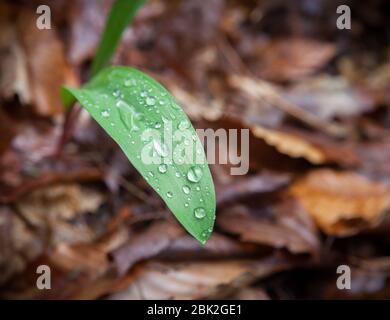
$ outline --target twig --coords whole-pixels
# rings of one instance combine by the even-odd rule
[[[278,108],[287,114],[304,122],[310,126],[324,132],[329,135],[339,138],[345,137],[347,134],[347,130],[341,126],[335,123],[329,123],[310,113],[306,112],[299,107],[282,98],[270,84],[262,80],[249,78],[249,77],[233,75],[229,77],[229,83],[234,87],[257,99],[261,99]]]

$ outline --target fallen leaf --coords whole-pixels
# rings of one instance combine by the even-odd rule
[[[303,131],[293,130],[271,129],[259,126],[252,127],[252,131],[255,136],[262,139],[268,144],[274,147],[280,152],[294,158],[303,158],[316,165],[328,163],[338,163],[351,166],[355,165],[359,163],[359,158],[355,153],[353,148],[346,143],[337,143],[326,137]]]
[[[235,206],[223,210],[219,215],[216,222],[218,227],[227,232],[239,235],[241,241],[254,243],[279,248],[286,248],[293,253],[314,253],[319,247],[319,241],[316,229],[310,218],[300,205],[290,199],[281,204],[269,207],[261,207],[256,209],[260,212],[252,212],[246,206]]]
[[[165,249],[178,237],[183,234],[183,231],[178,224],[165,221],[157,221],[141,233],[132,237],[129,243],[125,244],[113,252],[111,254],[118,272],[121,276],[137,262],[156,255]]]
[[[193,262],[165,263],[151,262],[147,264],[139,271],[135,278],[131,277],[131,283],[126,285],[126,280],[124,281],[122,290],[109,296],[108,298],[118,300],[124,299],[129,300],[148,299],[202,299],[216,297],[222,297],[252,282],[256,279],[264,277],[272,273],[288,268],[288,264],[271,257],[257,260],[233,260],[209,262]]]
[[[375,106],[369,95],[364,93],[362,89],[353,85],[343,78],[332,76],[321,76],[309,79],[295,85],[284,93],[283,95],[287,100],[324,120],[331,120],[337,117],[342,117],[355,116],[372,110]]]
[[[57,116],[63,112],[63,107],[59,97],[59,88],[64,84],[78,86],[78,80],[74,72],[65,60],[63,47],[54,29],[39,30],[36,26],[37,15],[33,10],[9,7],[2,2],[1,9],[5,13],[0,20],[0,49],[1,55],[0,63],[3,71],[0,75],[0,95],[9,99],[17,94],[22,104],[31,104],[39,115],[46,116]]]
[[[302,179],[297,181],[290,187],[289,191],[303,206],[308,213],[312,216],[319,227],[328,234],[339,236],[349,236],[357,233],[363,229],[375,226],[380,222],[385,211],[390,208],[390,192],[389,188],[378,182],[374,182],[354,172],[339,172],[328,169],[321,169],[310,173]]]
[[[280,174],[265,172],[260,174],[254,175],[241,180],[237,178],[225,185],[217,185],[217,205],[219,206],[239,200],[241,198],[246,198],[252,195],[263,193],[271,192],[284,187],[290,182],[291,176],[284,174]]]
[[[74,219],[86,212],[96,212],[104,199],[101,193],[92,189],[82,187],[77,184],[66,184],[62,185],[53,185],[35,190],[18,201],[16,205],[19,212],[30,225],[38,229],[51,231],[51,241],[53,245],[62,242],[72,243],[91,240],[95,238],[95,230],[91,228],[83,221],[76,223],[71,223]]]
[[[296,80],[313,73],[325,65],[335,55],[336,51],[334,44],[303,38],[283,38],[268,42],[263,49],[258,51],[259,60],[260,62],[258,68],[259,75],[263,78],[274,81],[287,81]]]

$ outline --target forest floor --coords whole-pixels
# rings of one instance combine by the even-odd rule
[[[132,166],[115,143],[85,112],[66,116],[58,92],[63,84],[77,86],[86,81],[111,1],[50,1],[53,28],[43,31],[36,28],[38,0],[0,2],[0,214],[0,297],[10,299],[24,298],[41,299],[189,299],[212,298],[247,299],[319,299],[390,298],[390,33],[387,1],[330,1],[149,0],[140,10],[131,26],[126,31],[112,63],[136,67],[154,77],[171,91],[197,128],[250,129],[249,173],[241,176],[230,175],[231,164],[211,165],[217,196],[217,216],[213,235],[204,247],[190,237],[172,216],[162,201]],[[352,12],[351,29],[338,30],[336,7],[341,4],[349,5]],[[51,266],[51,290],[38,290],[36,286],[38,265]],[[352,290],[339,290],[336,284],[340,264],[351,268]]]

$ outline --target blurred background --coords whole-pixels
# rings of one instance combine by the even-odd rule
[[[215,298],[232,299],[323,299],[390,298],[390,49],[389,2],[385,0],[360,1],[344,0],[244,0],[148,0],[124,34],[112,63],[139,68],[165,85],[181,104],[197,128],[250,128],[250,169],[246,176],[231,176],[229,165],[211,165],[217,194],[217,217],[213,235],[203,248],[175,220],[162,201],[135,170],[109,136],[84,111],[65,112],[59,97],[59,88],[64,84],[78,86],[86,81],[111,1],[77,0],[54,0],[45,2],[51,9],[51,29],[38,30],[36,9],[43,1],[19,1],[0,2],[0,297],[4,299],[185,299]],[[37,290],[38,265],[48,265],[51,270],[51,290]],[[339,290],[336,284],[339,265],[347,265],[351,271],[351,290]],[[336,11],[340,4],[351,8],[351,29],[338,30],[336,22],[340,15]]]

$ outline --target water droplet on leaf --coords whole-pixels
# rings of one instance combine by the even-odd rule
[[[146,103],[148,106],[152,106],[155,105],[156,101],[157,100],[153,97],[147,97],[146,99]]]
[[[190,192],[190,188],[187,186],[183,186],[182,189],[185,194],[189,194]]]
[[[106,118],[110,116],[110,113],[106,110],[105,110],[101,112],[101,116]]]
[[[206,216],[206,212],[204,208],[200,207],[198,209],[197,207],[194,211],[194,214],[197,219],[202,219]]]
[[[158,167],[158,171],[161,173],[166,173],[167,171],[167,166],[166,164],[162,164]]]
[[[200,181],[202,177],[203,173],[201,168],[196,166],[194,166],[190,168],[187,173],[187,179],[192,182],[195,183]]]
[[[117,89],[113,91],[113,96],[115,97],[119,97],[121,93],[120,90]]]
[[[179,123],[178,128],[180,130],[185,130],[189,128],[190,126],[190,125],[189,121],[185,120],[183,120]]]

